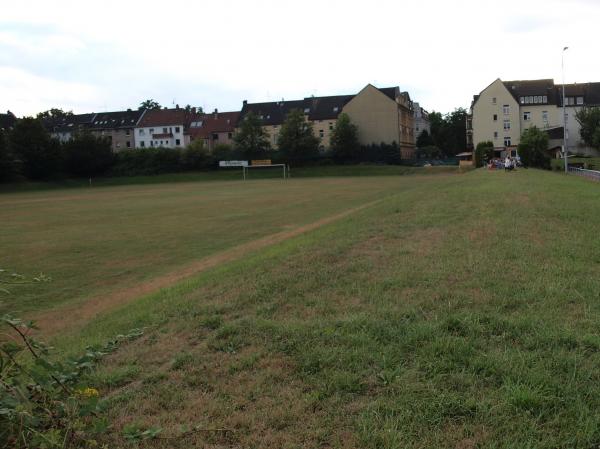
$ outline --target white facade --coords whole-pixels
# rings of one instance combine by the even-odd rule
[[[177,125],[154,126],[148,127],[136,127],[134,131],[135,148],[146,148],[159,147],[168,148],[185,147],[189,142],[188,136],[184,134],[184,124]]]

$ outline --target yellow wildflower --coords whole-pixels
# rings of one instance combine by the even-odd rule
[[[82,396],[90,398],[91,397],[98,397],[99,393],[97,389],[90,387],[85,387],[87,388],[77,390],[77,393]]]

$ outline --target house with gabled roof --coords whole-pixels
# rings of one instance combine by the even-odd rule
[[[111,142],[111,146],[114,152],[126,149],[135,148],[135,134],[134,130],[145,113],[145,110],[133,110],[129,109],[124,111],[97,113],[93,119],[88,129],[95,135],[106,138]]]
[[[220,112],[216,108],[213,113],[202,115],[200,119],[190,123],[189,131],[190,137],[190,141],[199,140],[203,140],[207,148],[211,151],[220,144],[232,145],[235,129],[240,115],[240,111],[224,112]]]
[[[185,147],[190,141],[190,126],[191,124],[202,120],[202,115],[197,113],[195,109],[188,110],[177,107],[170,109],[163,109],[147,110],[135,128],[135,144],[136,148],[160,147],[169,148]]]
[[[5,113],[0,113],[0,131],[7,131],[11,129],[13,127],[17,120],[16,116],[9,110]]]
[[[562,85],[555,84],[553,79],[503,81],[498,78],[473,98],[466,129],[468,149],[473,149],[479,142],[492,141],[497,153],[502,156],[509,153],[515,156],[522,132],[530,127],[535,126],[547,132],[549,136],[551,147],[562,147],[564,134],[564,121],[562,111]],[[566,133],[569,153],[596,155],[596,151],[588,147],[581,141],[579,124],[576,119],[576,112],[585,106],[600,106],[600,83],[565,84]]]
[[[393,87],[381,88],[368,84],[345,105],[343,110],[358,127],[360,143],[364,145],[385,143],[389,144],[396,143],[400,149],[402,159],[413,159],[415,154],[414,115],[413,103],[408,92],[402,92],[398,86]]]

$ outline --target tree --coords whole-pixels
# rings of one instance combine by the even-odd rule
[[[156,101],[152,99],[148,99],[144,101],[139,105],[138,110],[146,110],[161,109],[161,105]]]
[[[17,162],[13,154],[9,149],[7,136],[4,130],[0,129],[0,183],[11,179],[18,172],[17,167]]]
[[[580,125],[580,135],[583,141],[592,148],[600,149],[600,108],[596,107],[585,107],[576,112],[576,119]]]
[[[182,150],[180,163],[183,170],[197,170],[207,168],[211,162],[211,156],[208,149],[205,144],[203,139],[196,139],[191,142],[186,148]]]
[[[88,132],[77,133],[71,140],[63,144],[67,165],[68,172],[73,175],[88,177],[100,175],[104,173],[114,164],[115,160],[110,141],[106,138],[96,136]]]
[[[60,143],[57,139],[52,139],[40,120],[30,117],[19,119],[9,134],[9,150],[21,161],[25,175],[31,179],[42,179],[51,177],[59,173],[62,169],[64,160]]]
[[[550,167],[550,158],[547,152],[548,148],[548,134],[534,126],[525,130],[522,135],[518,147],[518,153],[524,166],[527,167],[535,167],[547,169]]]
[[[442,157],[442,152],[437,146],[433,145],[426,146],[417,148],[417,157],[423,159],[438,159]]]
[[[192,111],[193,107],[189,104],[187,104],[184,109],[188,112],[188,113]],[[203,112],[203,108],[200,106],[199,106],[195,108],[197,113],[202,114]]]
[[[73,116],[73,111],[65,111],[59,108],[51,108],[51,109],[38,113],[36,117],[38,119],[53,119],[64,118],[68,117]]]
[[[435,111],[429,114],[431,134],[434,145],[441,149],[444,154],[451,157],[465,150],[466,148],[466,123],[467,111],[463,108],[457,108],[452,112],[444,115]]]
[[[279,150],[286,160],[290,162],[306,161],[314,158],[318,156],[320,139],[313,134],[313,130],[312,123],[305,120],[304,112],[298,109],[294,109],[288,113],[282,126],[279,135],[278,146]]]
[[[358,159],[360,155],[360,146],[358,136],[358,127],[351,122],[350,118],[347,114],[343,113],[338,116],[338,119],[332,133],[330,141],[333,157],[336,161],[341,162],[354,161]]]
[[[417,138],[416,142],[416,146],[417,148],[421,148],[430,146],[434,146],[434,142],[431,136],[427,130],[423,130],[419,135]]]
[[[488,161],[494,157],[494,146],[493,142],[489,141],[479,142],[476,147],[474,154],[474,158],[475,166],[479,167],[483,166],[486,161]]]
[[[246,159],[260,159],[268,156],[271,148],[267,133],[263,128],[261,119],[252,112],[248,112],[240,123],[238,132],[234,136],[235,149]]]

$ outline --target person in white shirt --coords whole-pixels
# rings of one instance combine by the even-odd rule
[[[511,160],[509,156],[506,156],[504,163],[504,165],[505,171],[510,170],[511,166]]]

